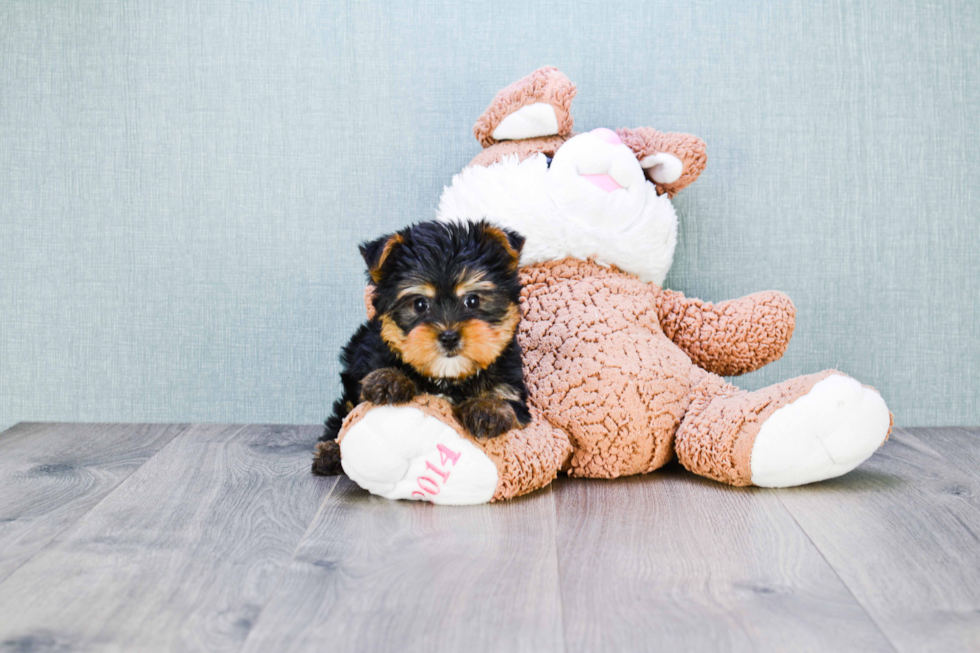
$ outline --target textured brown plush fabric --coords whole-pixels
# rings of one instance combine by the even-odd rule
[[[539,69],[499,91],[489,106],[478,119],[473,129],[474,137],[486,148],[498,142],[491,134],[505,117],[525,106],[540,102],[550,104],[554,109],[557,119],[559,135],[566,136],[571,133],[573,122],[570,111],[571,103],[576,94],[576,87],[568,78],[555,67],[548,66]]]
[[[575,450],[567,471],[570,475],[607,478],[652,471],[673,457],[673,438],[687,407],[689,359],[661,333],[651,286],[628,274],[587,261],[566,259],[527,267],[522,270],[524,317],[518,337],[524,353],[525,375],[531,402],[542,416],[567,434]]]
[[[499,477],[498,484],[492,500],[496,501],[522,495],[545,486],[555,479],[559,471],[565,467],[572,454],[572,447],[566,435],[539,416],[536,409],[531,408],[532,422],[523,429],[511,431],[503,436],[483,441],[473,440],[497,465]]]
[[[683,163],[683,173],[678,180],[669,184],[659,184],[650,179],[657,187],[658,194],[667,193],[672,199],[675,194],[696,180],[707,164],[706,147],[704,141],[692,135],[681,133],[664,133],[649,127],[616,130],[623,143],[632,149],[639,160],[658,153],[668,153],[678,157]]]
[[[376,313],[373,303],[375,286],[369,283],[365,288],[364,295],[364,301],[367,319],[369,320],[373,319]]]
[[[687,298],[680,292],[656,289],[655,293],[659,320],[665,334],[687,354],[697,366],[723,376],[739,375],[753,371],[780,358],[786,350],[795,327],[795,308],[789,297],[782,293],[773,291],[755,293],[741,298],[722,302],[716,305],[699,299]]]
[[[677,436],[675,445],[679,462],[692,472],[725,483],[737,486],[751,485],[751,454],[753,445],[763,422],[775,411],[807,393],[818,382],[836,372],[830,370],[789,380],[752,392],[743,391],[715,375],[695,367],[691,371],[692,400]]]
[[[785,349],[794,324],[793,304],[781,293],[758,293],[715,306],[646,284],[623,272],[587,261],[568,259],[522,269],[524,315],[519,338],[524,351],[525,373],[532,404],[541,416],[568,434],[574,450],[568,469],[569,475],[608,478],[654,470],[676,455],[688,470],[732,485],[751,484],[751,451],[761,423],[775,410],[806,394],[828,371],[783,382],[755,392],[743,391],[697,365],[699,360],[727,374],[751,370],[779,357]],[[685,349],[698,356],[693,363]],[[670,339],[663,326],[669,326]]]
[[[555,151],[567,140],[575,135],[571,133],[565,136],[557,136],[533,138],[511,141],[503,141],[490,146],[480,152],[467,166],[488,166],[498,162],[508,155],[516,155],[520,161],[541,152],[548,156],[553,156]]]

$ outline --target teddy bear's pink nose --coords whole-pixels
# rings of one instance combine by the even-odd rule
[[[596,128],[590,132],[606,142],[615,145],[621,144],[622,142],[618,135],[613,130],[606,128]]]

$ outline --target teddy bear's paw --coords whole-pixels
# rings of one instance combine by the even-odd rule
[[[341,441],[341,463],[345,473],[361,487],[376,495],[391,499],[423,500],[437,504],[454,505],[487,503],[494,494],[498,480],[498,473],[495,465],[488,456],[470,441],[460,436],[450,425],[411,406],[382,406],[373,408],[350,428]]]
[[[881,396],[876,391],[845,375],[833,374],[815,384],[806,394],[777,410],[763,423],[753,445],[751,460],[752,484],[763,487],[790,487],[837,477],[851,471],[868,458],[882,445],[890,432],[891,416]]]

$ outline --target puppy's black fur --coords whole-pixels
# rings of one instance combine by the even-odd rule
[[[520,348],[515,336],[520,318],[518,264],[524,237],[482,221],[477,223],[424,222],[359,246],[373,287],[374,318],[361,325],[341,353],[343,394],[334,405],[316,453],[312,472],[321,475],[341,474],[339,447],[336,442],[344,418],[363,400],[380,405],[406,403],[418,394],[443,395],[453,406],[456,417],[476,437],[492,437],[530,422]]]

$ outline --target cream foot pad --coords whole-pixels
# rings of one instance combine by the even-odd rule
[[[374,408],[350,428],[341,441],[342,466],[346,474],[361,487],[376,495],[391,499],[421,500],[444,505],[486,504],[494,494],[498,481],[497,467],[478,447],[458,434],[451,426],[410,406],[385,406]]]
[[[872,455],[887,437],[891,423],[889,412],[880,394],[851,378],[835,374],[816,383],[808,393],[774,412],[761,427],[754,443],[751,458],[752,484],[763,487],[790,487],[837,477],[852,470]]]

